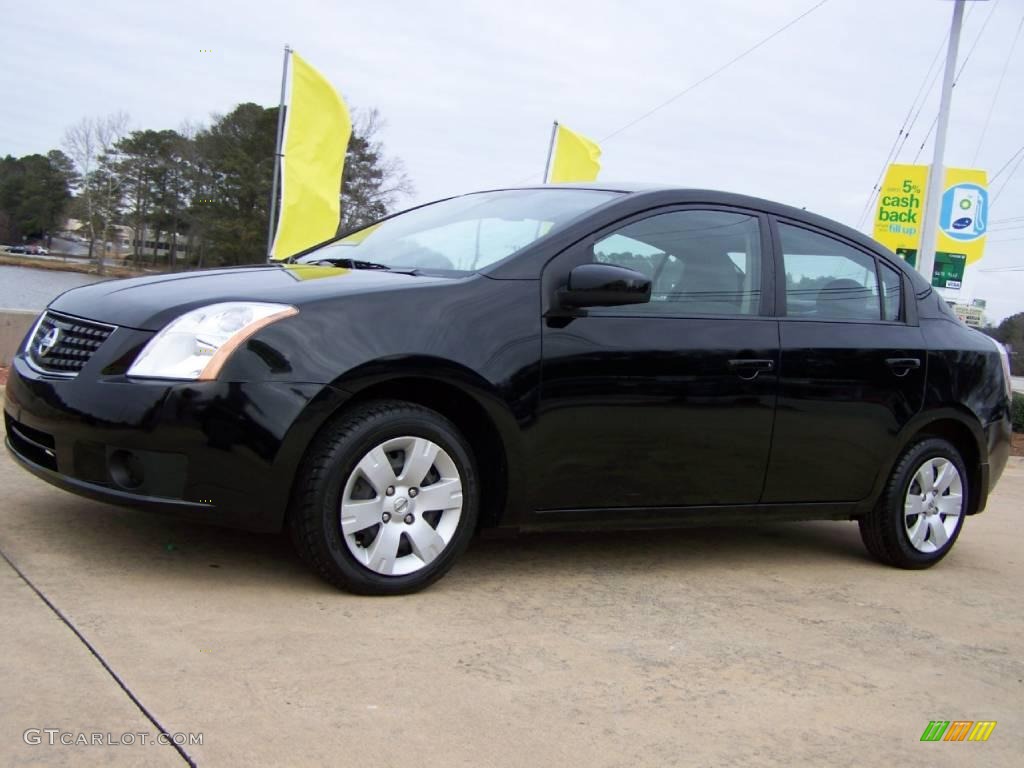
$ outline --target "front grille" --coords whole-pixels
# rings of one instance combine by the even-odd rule
[[[48,310],[43,314],[29,343],[27,352],[33,365],[44,372],[67,375],[75,375],[82,369],[96,351],[115,329],[115,327],[54,312]]]

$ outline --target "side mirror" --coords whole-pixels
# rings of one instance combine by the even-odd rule
[[[650,301],[652,284],[650,279],[640,272],[627,268],[603,263],[590,263],[577,266],[570,272],[567,285],[559,291],[559,299],[562,305],[568,307],[613,306],[646,303]]]

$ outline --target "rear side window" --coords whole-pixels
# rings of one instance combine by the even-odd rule
[[[902,287],[901,272],[881,261],[879,261],[879,270],[881,279],[884,315],[884,320],[895,321],[902,320]]]
[[[615,314],[722,315],[757,315],[760,309],[761,258],[760,247],[760,227],[757,217],[744,213],[715,210],[687,210],[659,214],[631,223],[594,243],[592,257],[595,262],[614,264],[642,272],[652,279],[652,294],[650,303],[614,308]]]
[[[874,258],[835,239],[797,227],[780,223],[779,227],[786,283],[786,316],[812,319],[872,321],[881,320],[880,294]]]

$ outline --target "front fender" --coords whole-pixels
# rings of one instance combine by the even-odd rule
[[[515,524],[525,510],[527,482],[523,431],[533,417],[536,387],[520,387],[512,383],[493,384],[472,370],[453,361],[426,356],[397,356],[373,361],[343,374],[332,383],[333,390],[347,393],[349,398],[396,397],[432,406],[438,394],[447,402],[463,403],[471,413],[446,414],[454,421],[476,426],[476,419],[486,419],[488,429],[495,437],[502,455],[505,472],[505,516],[496,512],[489,522]]]

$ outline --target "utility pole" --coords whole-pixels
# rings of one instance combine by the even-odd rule
[[[954,77],[960,36],[964,12],[965,0],[954,0],[954,6],[942,87],[933,158],[928,178],[922,227],[922,241],[918,268],[930,285],[933,275],[942,190],[944,185],[944,155],[950,112]]]

